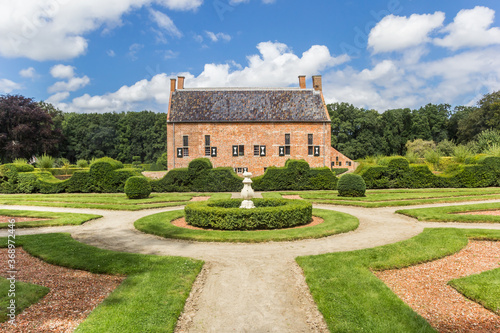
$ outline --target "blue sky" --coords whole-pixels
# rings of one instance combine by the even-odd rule
[[[473,105],[485,93],[500,90],[500,6],[497,0],[469,1],[387,0],[383,1],[279,0],[28,0],[19,1],[0,0],[0,94],[18,94],[50,102],[66,112],[99,112],[152,110],[164,113],[168,106],[170,77],[186,75],[186,87],[225,87],[240,86],[282,87],[298,85],[297,75],[307,75],[309,88],[311,75],[323,74],[324,94],[327,102],[348,102],[360,107],[382,110],[403,107],[417,108],[428,103],[447,103],[453,105]]]

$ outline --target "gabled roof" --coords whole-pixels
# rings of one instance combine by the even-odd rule
[[[320,92],[309,89],[287,88],[275,89],[271,88],[267,89],[237,88],[239,89],[176,89],[172,94],[168,121],[173,122],[330,122],[329,118]]]

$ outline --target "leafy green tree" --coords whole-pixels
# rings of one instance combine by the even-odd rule
[[[434,141],[424,140],[420,139],[416,139],[412,141],[408,141],[405,146],[406,146],[407,151],[410,155],[410,157],[413,153],[415,155],[419,158],[421,158],[425,157],[426,152],[430,150],[434,150],[436,149],[436,145]]]
[[[450,116],[448,126],[449,139],[455,142],[460,143],[464,143],[468,141],[468,137],[467,133],[465,133],[459,130],[459,124],[464,122],[469,116],[477,107],[473,106],[456,106]]]
[[[471,140],[480,133],[488,129],[493,129],[500,130],[500,91],[487,94],[478,102],[478,107],[473,110],[465,117],[458,122],[458,131],[461,137],[459,142],[466,142]]]
[[[377,111],[361,109],[347,103],[336,103],[328,105],[328,109],[331,120],[332,140],[332,146],[351,158],[356,159],[362,158],[371,155],[376,155],[381,153],[382,138],[380,134],[381,130],[381,116]]]
[[[404,155],[406,150],[405,146],[411,134],[411,109],[394,109],[385,111],[382,115],[382,124],[383,128],[382,133],[384,141],[382,145],[383,153],[388,156],[391,155]]]

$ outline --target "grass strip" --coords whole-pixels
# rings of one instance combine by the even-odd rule
[[[370,271],[405,267],[438,259],[457,252],[467,245],[469,238],[496,240],[500,240],[500,231],[492,230],[473,230],[451,229],[425,229],[423,233],[406,241],[375,248],[355,251],[303,257],[297,257],[297,261],[304,271],[306,279],[314,299],[325,319],[331,332],[436,332],[433,328],[420,316],[401,300],[382,282]],[[489,271],[490,276],[485,276],[485,280],[491,281],[491,275],[497,280],[500,276],[500,270]],[[484,299],[486,294],[482,292],[477,299]]]
[[[488,215],[459,215],[458,213],[481,211],[500,210],[500,203],[485,203],[483,204],[479,204],[455,206],[438,207],[428,208],[410,209],[398,210],[397,213],[416,218],[420,221],[451,222],[456,222],[475,223],[479,222],[488,223],[500,223],[500,216]]]
[[[493,270],[450,281],[448,284],[468,298],[475,301],[484,307],[500,315],[500,269]]]
[[[105,301],[98,306],[78,328],[75,332],[173,332],[178,318],[183,308],[193,283],[203,264],[202,261],[187,258],[134,254],[104,250],[75,241],[69,234],[43,234],[43,235],[16,236],[16,246],[22,247],[29,253],[51,264],[103,274],[126,275],[126,279]],[[7,238],[0,238],[0,246],[6,247]]]
[[[101,215],[71,213],[44,212],[20,210],[10,210],[0,209],[0,215],[7,216],[16,217],[27,217],[44,219],[48,219],[50,220],[15,222],[16,228],[41,227],[52,226],[75,225],[80,225],[88,221],[102,217]],[[0,229],[9,227],[8,223],[0,223]]]
[[[23,310],[31,305],[36,303],[50,291],[50,289],[46,287],[33,284],[16,281],[15,284],[15,302],[16,309],[15,313],[16,315],[20,314]],[[0,322],[4,322],[10,319],[7,315],[10,311],[6,308],[10,305],[11,296],[9,291],[11,286],[10,281],[3,277],[0,277]]]
[[[314,238],[318,238],[354,230],[358,227],[359,223],[358,219],[351,215],[329,210],[313,209],[313,215],[323,218],[324,222],[316,226],[292,229],[245,231],[196,230],[178,227],[171,224],[171,221],[184,216],[184,210],[165,212],[147,216],[137,220],[134,224],[137,229],[143,232],[152,234],[167,238],[190,240],[209,242],[237,242],[254,243],[272,241],[287,241]]]
[[[232,195],[229,193],[152,193],[149,198],[132,200],[127,198],[125,194],[121,193],[94,193],[76,194],[65,193],[61,194],[0,194],[0,204],[7,205],[17,205],[21,204],[27,206],[59,207],[72,208],[136,211],[146,209],[180,206],[187,204],[194,196],[210,196],[216,198],[227,198]]]

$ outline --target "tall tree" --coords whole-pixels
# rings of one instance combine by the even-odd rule
[[[394,155],[392,154],[403,155],[405,152],[406,148],[405,146],[411,135],[411,110],[407,108],[405,109],[394,109],[385,111],[382,115],[382,120],[383,128],[382,133],[384,140],[382,147],[384,155]]]
[[[483,131],[489,129],[500,130],[500,91],[495,92],[484,95],[482,99],[478,103],[478,107],[468,114],[468,116],[460,120],[458,124],[458,131],[459,131],[463,141],[470,141],[477,135]]]
[[[16,158],[29,158],[33,155],[39,155],[43,153],[57,154],[58,145],[61,139],[61,132],[59,128],[54,127],[52,116],[37,103],[33,99],[18,95],[2,95],[0,98],[0,158],[4,163]]]

